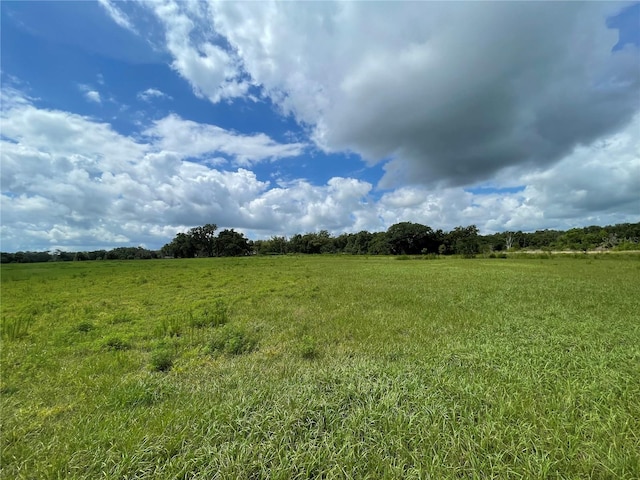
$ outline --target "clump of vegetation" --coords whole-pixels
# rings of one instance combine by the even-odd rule
[[[165,347],[161,347],[152,352],[151,357],[151,367],[153,371],[162,372],[167,372],[172,368],[174,361],[175,354],[169,349]]]
[[[247,329],[239,326],[226,325],[215,331],[211,338],[209,348],[212,353],[221,352],[231,355],[239,355],[249,353],[253,351],[257,348],[258,341],[255,335]]]
[[[312,336],[308,335],[304,335],[300,340],[297,346],[298,354],[303,358],[308,360],[316,358],[319,354],[318,346],[316,340]]]
[[[178,337],[182,335],[183,331],[183,323],[182,318],[178,315],[172,315],[168,317],[163,317],[160,322],[156,327],[156,336],[161,337],[161,338],[166,336],[171,337]]]
[[[4,385],[0,387],[0,395],[10,395],[14,394],[18,392],[18,388],[14,386]]]
[[[115,410],[133,409],[143,407],[149,408],[161,403],[173,394],[172,389],[166,383],[152,377],[145,378],[128,378],[117,382],[109,388],[106,401],[104,403],[109,407]]]
[[[189,320],[190,325],[196,328],[211,327],[217,327],[226,324],[229,320],[229,308],[223,299],[217,299],[211,306],[207,306],[201,311],[195,314],[191,312],[189,314],[190,319]]]
[[[77,332],[86,333],[95,329],[95,327],[92,322],[86,321],[84,321],[79,323],[74,326],[73,330]]]
[[[120,351],[127,350],[131,348],[131,344],[129,342],[118,336],[113,336],[106,339],[104,343],[105,348],[109,350]]]

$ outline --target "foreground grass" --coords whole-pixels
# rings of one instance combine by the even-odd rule
[[[603,258],[497,259],[410,261],[371,257],[288,257],[16,265],[2,266],[1,478],[436,478],[640,478],[640,325],[638,311],[640,256]]]

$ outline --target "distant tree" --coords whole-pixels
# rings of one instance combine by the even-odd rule
[[[322,230],[316,234],[316,241],[319,246],[320,253],[336,253],[337,249],[335,241],[327,230]]]
[[[86,252],[87,259],[90,260],[101,260],[106,259],[107,251],[105,250],[96,250],[98,251],[94,251]]]
[[[105,255],[106,259],[115,260],[131,260],[148,259],[157,258],[157,252],[151,251],[140,246],[138,247],[118,247],[109,251]]]
[[[346,253],[357,255],[361,255],[370,253],[370,245],[374,235],[367,231],[360,231],[359,233],[353,234],[348,235],[347,242],[343,250]]]
[[[467,227],[458,226],[447,235],[446,241],[448,245],[448,250],[456,254],[462,255],[467,258],[473,258],[479,251],[479,241],[478,230],[475,224]]]
[[[88,259],[87,255],[83,252],[75,252],[74,256],[73,261],[84,261]]]
[[[583,243],[584,237],[584,233],[582,229],[574,228],[567,231],[559,237],[557,244],[563,249],[576,250],[574,251],[584,250],[586,251],[587,247]]]
[[[54,261],[72,261],[74,256],[74,253],[65,251],[58,249],[56,249],[52,257],[53,262]]]
[[[333,245],[333,249],[335,253],[344,253],[350,237],[352,235],[345,233],[333,238],[332,241]]]
[[[286,237],[282,236],[272,236],[270,240],[270,253],[277,254],[286,254],[288,248],[287,241]]]
[[[387,237],[386,232],[377,232],[372,234],[372,237],[369,243],[368,248],[368,253],[374,255],[388,255],[392,253]]]
[[[205,224],[207,225],[195,227],[189,230],[188,234],[191,238],[192,244],[196,255],[202,257],[210,257],[215,255],[216,249],[216,237],[215,233],[217,229],[217,225],[213,224]]]
[[[430,227],[416,223],[406,222],[403,222],[392,225],[386,232],[387,241],[392,254],[408,254],[431,253],[436,253],[438,246],[435,233]]]
[[[525,247],[535,249],[540,249],[551,248],[555,246],[562,233],[558,231],[545,229],[546,230],[538,230],[532,233],[519,233],[518,238],[522,237],[522,241],[520,242],[519,246],[523,248]]]
[[[259,240],[253,241],[253,246],[256,253],[263,255],[279,255],[286,254],[289,250],[289,246],[286,237],[282,236],[273,236],[267,240]]]
[[[601,235],[602,241],[601,246],[604,248],[613,248],[617,246],[619,242],[619,240],[616,234],[614,233],[609,233],[604,230],[603,230]]]
[[[164,256],[170,256],[178,258],[191,258],[195,257],[197,251],[191,236],[185,233],[178,233],[174,239],[163,247],[161,251]]]
[[[291,251],[297,253],[313,254],[328,253],[335,253],[335,246],[331,237],[331,236],[327,230],[322,230],[319,232],[310,232],[303,235],[297,234],[290,238],[289,244]]]
[[[289,252],[294,253],[304,253],[304,245],[303,240],[301,234],[295,234],[289,239],[288,248]]]
[[[232,230],[224,230],[220,232],[215,242],[216,254],[219,256],[239,256],[248,255],[251,250],[248,241],[242,233]]]

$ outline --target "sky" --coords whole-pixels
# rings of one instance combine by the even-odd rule
[[[475,224],[482,233],[559,229],[640,221],[640,4],[631,2],[211,2],[101,0],[96,2],[1,2],[0,247],[1,251],[90,250],[134,245],[157,250],[179,232],[208,223],[240,231],[252,239],[327,230],[333,235],[364,230],[381,231],[406,220],[445,230]]]

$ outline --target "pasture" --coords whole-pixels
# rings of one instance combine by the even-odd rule
[[[434,259],[430,260],[345,256],[296,256],[175,260],[74,262],[2,266],[1,435],[0,477],[8,479],[98,478],[307,479],[587,478],[640,479],[640,255],[595,255],[581,258]]]

